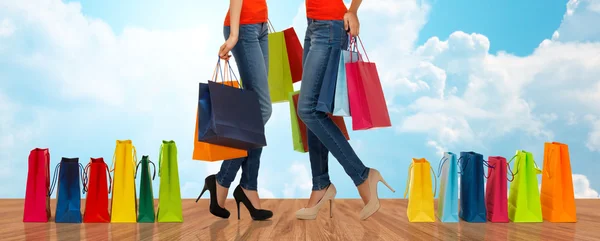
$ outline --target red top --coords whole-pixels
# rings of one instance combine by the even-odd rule
[[[268,11],[267,7],[266,0],[243,0],[240,18],[240,24],[254,24],[267,22],[268,16]],[[230,26],[230,14],[228,10],[225,20],[224,26]]]
[[[342,20],[347,10],[343,0],[306,0],[307,17],[311,19],[318,20]]]

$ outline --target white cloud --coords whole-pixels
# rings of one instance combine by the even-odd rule
[[[587,148],[592,151],[596,151],[600,152],[600,120],[590,120],[592,128],[588,134],[588,137],[586,145]]]
[[[7,37],[11,36],[14,32],[15,31],[15,27],[11,20],[6,18],[1,21],[0,22],[0,37]]]
[[[588,179],[585,175],[578,174],[574,174],[572,175],[573,179],[573,184],[574,188],[575,198],[600,198],[600,196],[597,191],[591,188],[590,183]]]
[[[283,193],[284,197],[288,198],[297,197],[305,197],[310,194],[312,188],[312,184],[311,173],[309,168],[306,164],[306,162],[302,162],[294,161],[290,167],[287,171],[289,175],[289,181],[284,184],[284,188]]]
[[[589,27],[591,23],[596,23],[600,17],[600,1],[596,0],[570,0],[567,4],[567,11],[564,16],[561,25],[553,37],[553,40],[566,41],[600,41],[600,29],[596,27]]]
[[[427,146],[434,148],[439,156],[443,156],[447,149],[435,141],[430,140],[427,142]]]

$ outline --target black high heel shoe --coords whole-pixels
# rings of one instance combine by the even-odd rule
[[[239,185],[238,185],[234,191],[233,195],[235,199],[237,205],[238,215],[238,221],[240,218],[240,202],[241,202],[245,205],[249,212],[253,220],[265,220],[271,218],[273,215],[272,211],[269,210],[259,209],[254,208],[254,207]]]
[[[209,190],[210,194],[210,213],[218,217],[224,218],[225,219],[229,218],[230,214],[230,212],[226,209],[219,206],[217,201],[216,182],[216,178],[214,174],[205,178],[205,182],[204,187],[202,191],[196,200],[196,204],[205,191]]]

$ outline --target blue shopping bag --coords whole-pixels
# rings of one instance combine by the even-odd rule
[[[198,113],[198,141],[217,145],[246,150],[258,148],[266,146],[266,140],[264,132],[264,127],[257,94],[255,92],[234,87],[213,81],[208,81],[208,83],[199,83],[199,90]],[[220,73],[220,59],[217,66]],[[228,70],[235,76],[230,66]]]
[[[481,154],[473,152],[461,152],[459,161],[460,163],[460,172],[461,176],[460,185],[460,204],[459,217],[465,221],[478,223],[487,221],[486,217],[487,213],[485,204],[484,181],[484,170],[483,166],[485,162]]]
[[[82,223],[81,204],[81,192],[80,177],[84,187],[83,192],[85,195],[86,187],[86,181],[83,167],[79,162],[79,158],[67,158],[63,157],[60,163],[55,168],[54,176],[50,193],[50,196],[53,190],[57,185],[57,201],[55,219],[55,223]]]
[[[446,152],[440,162],[438,170],[438,176],[441,175],[440,182],[440,193],[438,199],[438,206],[436,214],[437,218],[442,222],[459,222],[458,213],[458,172],[456,155],[451,152]]]
[[[348,92],[347,82],[346,75],[346,63],[353,63],[362,60],[360,54],[356,51],[351,51],[352,46],[355,46],[352,42],[348,50],[342,50],[340,57],[339,65],[338,70],[337,79],[334,97],[333,114],[335,116],[344,116],[348,117],[351,116],[349,105]]]
[[[327,113],[333,113],[334,101],[335,94],[336,90],[336,85],[338,77],[339,63],[342,50],[347,48],[347,41],[345,46],[340,49],[332,48],[329,53],[329,60],[327,63],[325,74],[324,74],[319,96],[317,101],[316,110]]]

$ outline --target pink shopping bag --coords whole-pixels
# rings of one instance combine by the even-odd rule
[[[50,157],[49,150],[46,148],[36,148],[31,151],[28,160],[28,171],[24,207],[23,222],[48,222],[51,215],[50,206]]]
[[[365,52],[367,62],[360,60],[356,62],[351,61],[346,64],[346,74],[348,89],[348,96],[352,118],[353,130],[365,130],[382,127],[390,127],[391,123],[384,95],[375,63],[371,62]],[[360,42],[363,49],[362,41],[357,37]]]

